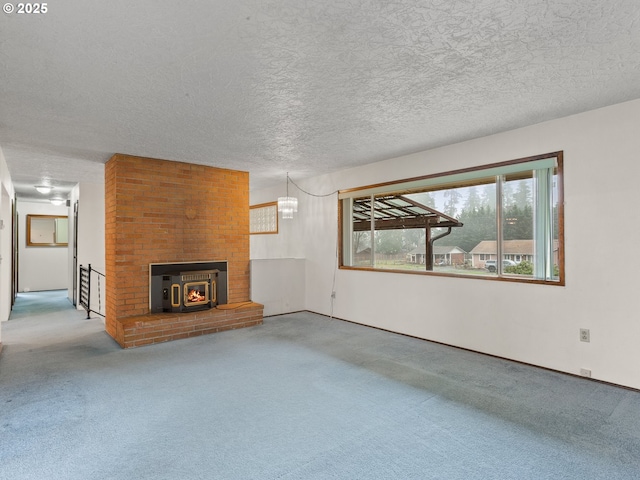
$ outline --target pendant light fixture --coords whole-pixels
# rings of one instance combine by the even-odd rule
[[[282,219],[292,219],[294,213],[297,213],[298,199],[294,197],[289,197],[289,185],[290,179],[287,171],[286,197],[279,197],[277,202],[278,206],[278,211],[282,213]]]

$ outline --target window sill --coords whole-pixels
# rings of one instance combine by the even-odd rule
[[[505,282],[558,286],[565,286],[564,280],[552,281],[504,275],[500,276],[486,274],[474,273],[452,273],[432,271],[409,270],[399,269],[384,269],[371,267],[339,266],[340,270],[362,271],[387,273],[404,274],[426,276],[457,278],[479,280]]]

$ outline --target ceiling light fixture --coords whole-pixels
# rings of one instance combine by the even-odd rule
[[[45,185],[37,185],[39,186],[35,186],[36,190],[40,193],[45,195],[51,192],[53,188],[53,187]]]
[[[51,204],[58,206],[62,205],[66,202],[65,201],[64,199],[56,198],[52,198],[54,199],[50,199]]]
[[[286,197],[279,197],[277,201],[278,205],[278,211],[282,213],[282,219],[293,219],[293,214],[297,212],[298,203],[298,199],[294,197],[289,197],[289,184],[290,180],[287,172]]]

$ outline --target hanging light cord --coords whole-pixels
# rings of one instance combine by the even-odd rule
[[[333,314],[335,298],[336,282],[336,273],[338,269],[339,255],[339,246],[338,239],[336,236],[336,253],[335,262],[332,281],[332,291],[330,303],[330,319],[333,319]],[[330,193],[324,194],[314,194],[307,191],[303,189],[299,186],[292,180],[287,171],[287,196],[289,196],[288,191],[288,185],[290,181],[298,190],[307,195],[318,198],[327,197],[337,194],[340,190],[336,190]]]
[[[303,193],[310,196],[319,198],[322,197],[327,197],[338,193],[339,191],[340,190],[336,190],[330,193],[326,194],[322,194],[320,195],[311,193],[307,191],[306,191],[299,186],[289,177],[288,172],[287,174],[287,178],[288,182],[291,182],[295,187]],[[288,189],[287,191],[287,197],[288,195]],[[287,189],[288,187],[288,183],[287,184]]]

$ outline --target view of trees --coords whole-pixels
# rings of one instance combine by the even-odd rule
[[[344,194],[341,209],[350,208],[353,212],[343,215],[343,233],[352,234],[351,251],[344,251],[343,265],[403,271],[433,271],[446,275],[500,276],[504,274],[522,281],[562,281],[562,193],[560,158],[533,158],[444,174],[440,177],[414,178],[390,184],[366,186],[367,192],[356,191]]]
[[[483,240],[496,240],[496,189],[495,184],[449,189],[437,192],[425,192],[407,195],[407,197],[440,211],[459,220],[465,225],[461,228],[453,228],[451,234],[437,241],[437,244],[457,246],[468,252]],[[519,179],[504,182],[503,187],[504,210],[503,233],[503,240],[532,239],[534,234],[533,230],[534,220],[533,216],[532,179]],[[375,253],[389,255],[407,253],[425,244],[425,229],[415,229],[375,231]],[[370,247],[370,232],[355,232],[354,237],[354,252],[359,252]],[[442,232],[435,228],[431,233],[435,236]]]

